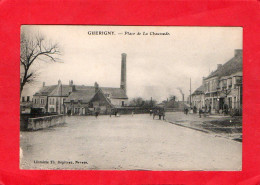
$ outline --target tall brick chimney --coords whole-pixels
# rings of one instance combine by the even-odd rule
[[[124,53],[122,53],[121,56],[122,56],[121,65],[121,79],[120,88],[124,90],[126,93],[127,88],[126,83],[126,56],[128,56]]]

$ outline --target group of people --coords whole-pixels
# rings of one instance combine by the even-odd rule
[[[195,114],[197,113],[197,107],[195,106],[191,108],[191,112]],[[199,116],[201,119],[201,115],[207,112],[205,111],[203,111],[200,107],[199,110]],[[186,107],[184,109],[184,114],[186,114],[187,115],[189,111],[189,109],[190,108]]]
[[[199,108],[199,117],[201,118],[202,115],[206,116],[206,114],[210,114],[212,113],[211,110],[211,106],[206,106],[202,108]],[[229,109],[227,104],[224,104],[223,109],[224,110],[220,109],[219,113],[223,113],[222,112],[225,114],[228,114],[230,110]],[[197,107],[195,106],[193,107],[191,107],[190,109],[192,113],[196,114],[197,112]],[[184,110],[184,114],[186,114],[187,115],[189,111],[189,108],[187,107],[185,107]]]

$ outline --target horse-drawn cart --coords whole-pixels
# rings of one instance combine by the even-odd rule
[[[158,107],[154,109],[153,112],[153,118],[154,120],[156,116],[158,116],[160,121],[162,117],[164,121],[165,119],[165,111],[163,107]]]

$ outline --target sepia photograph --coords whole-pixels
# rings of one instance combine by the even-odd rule
[[[243,27],[206,27],[184,26],[101,26],[79,25],[23,25],[20,29],[20,169],[59,170],[138,170],[161,171],[242,171],[242,164],[243,61]]]

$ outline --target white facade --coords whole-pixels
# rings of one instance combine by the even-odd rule
[[[128,99],[111,99],[113,98],[110,99],[112,104],[115,106],[127,106],[128,104]]]

